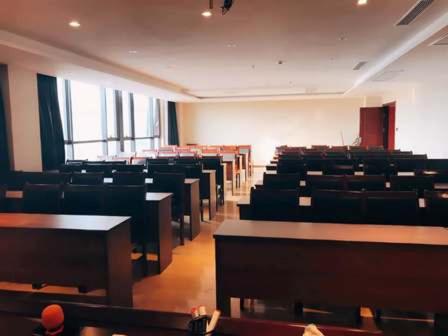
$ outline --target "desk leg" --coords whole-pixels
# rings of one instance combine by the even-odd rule
[[[191,190],[188,190],[189,194],[189,201],[187,205],[189,207],[190,225],[190,240],[193,240],[200,232],[200,222],[201,224],[200,215],[200,196],[199,183],[195,183],[190,185]]]
[[[170,264],[172,260],[173,240],[173,231],[171,221],[171,198],[167,198],[158,204],[157,215],[158,221],[158,244],[157,249],[158,259],[159,273],[162,273]]]
[[[434,330],[435,328],[434,334],[437,336],[443,336],[448,335],[448,315],[444,314],[435,314],[434,321]]]
[[[221,269],[222,269],[220,249],[220,242],[217,240],[215,240],[215,266],[216,288],[216,301],[217,309],[221,311],[222,315],[230,317],[231,315],[231,297],[224,294],[223,287],[224,280],[222,277],[222,273]]]
[[[120,225],[109,232],[106,239],[107,251],[107,300],[109,305],[115,306],[132,307],[133,305],[133,289],[132,266],[131,253],[132,251],[130,229],[130,221],[127,222],[129,223]]]
[[[216,174],[211,174],[210,188],[209,193],[210,196],[209,201],[209,216],[210,220],[214,218],[216,214],[217,206],[216,189],[217,191],[216,182]]]

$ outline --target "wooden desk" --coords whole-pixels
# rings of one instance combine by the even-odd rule
[[[440,299],[448,296],[448,269],[444,265],[448,257],[448,232],[445,228],[428,227],[365,225],[325,224],[246,221],[229,220],[224,222],[215,233],[217,306],[227,317],[230,313],[230,297],[299,301],[311,304],[332,304],[342,306],[364,306],[409,311],[448,313],[448,301]]]
[[[0,257],[3,265],[0,269],[0,281],[30,284],[46,283],[50,285],[76,287],[82,286],[91,289],[104,288],[107,292],[107,303],[111,305],[126,306],[132,306],[132,276],[130,232],[130,217],[80,216],[28,214],[16,214],[6,213],[0,215]]]
[[[234,192],[236,188],[236,164],[235,160],[226,160],[228,161],[223,161],[226,165],[226,181],[230,181],[231,183],[231,187],[232,195],[234,195]]]
[[[151,311],[114,307],[67,304],[63,304],[66,321],[82,328],[81,335],[102,336],[116,334],[124,334],[130,336],[158,336],[162,335],[173,336],[182,336],[187,335],[187,326],[190,318],[188,314]],[[218,324],[216,336],[298,336],[303,334],[304,325],[293,323],[243,319],[233,319],[222,317]],[[17,302],[0,302],[0,324],[1,330],[8,330],[8,336],[16,336],[31,335],[31,331],[38,326],[38,321],[31,318],[39,318],[41,310],[49,303],[37,302]],[[321,331],[327,336],[373,336],[383,335],[380,331],[367,332],[349,328],[318,326]]]
[[[209,218],[210,220],[214,218],[216,214],[217,208],[217,202],[216,171],[214,170],[203,170],[203,177],[201,180],[201,186],[200,184],[201,192],[201,198],[208,199],[209,203]]]
[[[148,222],[148,227],[145,231],[148,235],[146,242],[155,242],[157,245],[157,251],[156,251],[158,258],[157,262],[158,272],[161,273],[168,267],[172,260],[173,239],[172,235],[171,212],[171,200],[172,194],[168,193],[154,193],[150,192],[146,194],[146,202],[145,202],[148,213],[147,224]],[[23,191],[7,191],[6,196],[6,204],[8,212],[19,212],[23,211]]]

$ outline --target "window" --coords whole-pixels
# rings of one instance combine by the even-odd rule
[[[134,94],[124,91],[119,91],[112,88],[102,88],[98,86],[82,82],[65,80],[58,78],[58,95],[63,122],[67,159],[80,159],[97,160],[99,156],[110,155],[116,155],[121,152],[140,152],[146,149],[154,148],[155,143],[159,144],[160,130],[160,100],[140,94]]]

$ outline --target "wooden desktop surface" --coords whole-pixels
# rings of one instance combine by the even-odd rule
[[[217,306],[226,315],[230,315],[230,298],[247,298],[299,302],[306,304],[325,304],[346,307],[364,307],[444,314],[448,314],[448,301],[440,299],[448,296],[448,269],[444,266],[448,257],[448,232],[445,228],[430,227],[332,224],[322,224],[258,221],[244,221],[230,220],[224,222],[215,233]]]

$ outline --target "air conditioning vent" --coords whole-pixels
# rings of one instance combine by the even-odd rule
[[[402,26],[411,24],[412,22],[416,20],[418,16],[424,12],[434,1],[435,0],[419,0],[404,16],[397,24],[397,26]]]
[[[448,46],[448,34],[445,35],[432,43],[431,42],[431,46]]]
[[[369,62],[366,61],[362,61],[358,63],[353,69],[354,71],[358,71],[359,70],[363,67]]]

